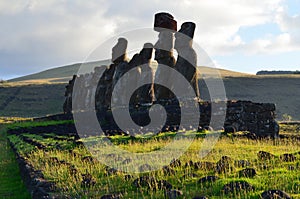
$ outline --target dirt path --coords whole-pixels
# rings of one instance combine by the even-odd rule
[[[1,199],[22,198],[27,199],[31,198],[29,193],[27,191],[21,179],[19,168],[15,158],[15,156],[10,146],[9,145],[6,137],[5,128],[3,124],[0,124],[0,197]]]

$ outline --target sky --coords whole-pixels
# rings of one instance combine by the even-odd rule
[[[204,0],[125,0],[49,0],[45,1],[33,0],[0,0],[0,79],[8,79],[41,71],[51,68],[84,61],[89,54],[102,43],[114,36],[127,31],[144,28],[152,28],[154,14],[162,11],[171,13],[177,21],[179,27],[183,22],[190,21],[195,22],[197,26],[195,31],[194,42],[204,50],[214,62],[216,67],[242,72],[255,74],[258,70],[300,70],[300,0],[224,0],[220,1]]]

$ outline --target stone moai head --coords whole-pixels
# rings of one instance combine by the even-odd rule
[[[186,46],[190,46],[192,45],[192,41],[193,39],[196,26],[195,23],[191,22],[186,22],[182,24],[180,29],[179,31],[175,33],[175,49],[180,50],[180,48]]]
[[[72,80],[75,80],[77,77],[77,75],[73,75]]]
[[[112,49],[112,62],[116,64],[126,60],[127,55],[126,54],[126,53],[128,42],[125,38],[120,38],[119,37],[118,42]]]
[[[142,59],[145,60],[150,60],[152,56],[153,48],[153,44],[149,43],[145,43],[142,50],[141,49],[140,56],[142,56]]]
[[[162,12],[163,13],[159,13],[155,14],[154,23],[154,30],[160,33],[159,36],[157,43],[153,46],[157,49],[169,51],[170,50],[173,48],[173,33],[177,31],[177,23],[173,16],[172,15],[168,13]]]
[[[174,17],[171,14],[163,12],[155,14],[154,23],[154,30],[158,32],[166,31],[163,29],[167,29],[174,32],[177,31],[177,23],[175,19],[174,21]]]

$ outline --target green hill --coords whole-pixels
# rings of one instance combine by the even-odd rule
[[[64,93],[66,84],[73,74],[77,73],[81,63],[69,65],[51,69],[30,75],[10,80],[8,83],[0,84],[0,116],[33,117],[43,116],[49,114],[53,114],[62,112],[62,107],[64,100]],[[295,120],[300,120],[299,110],[300,108],[300,75],[260,75],[258,76],[221,69],[217,69],[222,77],[226,91],[226,95],[227,99],[244,100],[250,100],[256,102],[268,102],[277,104],[277,115],[280,120],[285,113],[289,115]],[[209,100],[209,92],[207,89],[205,80],[216,71],[208,67],[200,67],[199,73],[201,78],[199,81],[201,96],[202,99]],[[84,67],[88,68],[93,66],[108,65],[109,61],[103,62],[93,62],[87,63]]]
[[[24,76],[8,80],[8,82],[16,82],[23,81],[52,79],[66,81],[74,74],[78,74],[77,73],[82,63],[77,63],[69,65],[53,68],[43,71],[29,75]],[[106,65],[110,63],[109,59],[104,61],[99,61],[84,63],[84,67],[88,68],[102,65]]]

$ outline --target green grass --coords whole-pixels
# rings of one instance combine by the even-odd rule
[[[6,136],[5,129],[0,123],[0,198],[6,199],[11,199],[15,198],[16,199],[20,198],[24,199],[31,198],[29,193],[27,191],[21,179],[18,165],[16,161],[15,155],[9,145]]]
[[[65,83],[55,84],[38,84],[18,85],[14,85],[16,83],[8,83],[13,85],[8,86],[0,86],[0,116],[11,117],[39,117],[44,116],[50,114],[63,113],[62,106],[64,101]]]
[[[36,121],[28,120],[30,121],[16,122],[12,123],[8,125],[7,126],[8,129],[15,129],[22,128],[26,128],[31,129],[29,128],[40,126],[38,127],[43,127],[51,125],[68,124],[70,124],[74,122],[70,120],[56,121]]]
[[[126,173],[118,172],[115,174],[109,174],[103,162],[88,162],[84,157],[90,157],[91,153],[82,145],[76,146],[70,139],[67,141],[59,141],[55,140],[55,132],[47,134],[49,138],[43,139],[41,135],[27,133],[22,135],[48,146],[43,150],[39,150],[25,143],[16,136],[9,136],[11,141],[15,143],[19,152],[26,156],[35,169],[42,171],[46,179],[56,184],[60,191],[56,194],[65,194],[71,197],[88,198],[98,198],[103,195],[109,193],[122,192],[125,198],[164,198],[164,191],[151,188],[137,188],[132,185],[133,180],[142,175],[149,175],[158,180],[167,180],[176,188],[182,190],[186,198],[191,198],[196,195],[205,195],[211,198],[258,198],[263,191],[270,189],[280,189],[286,191],[295,198],[300,198],[300,173],[298,172],[300,168],[300,143],[292,139],[284,139],[275,141],[266,139],[262,140],[249,140],[245,138],[235,138],[222,135],[210,154],[201,160],[199,156],[199,151],[204,138],[202,133],[196,133],[196,138],[189,148],[180,158],[182,165],[191,160],[194,162],[208,162],[215,163],[224,155],[228,156],[235,161],[240,160],[246,160],[251,163],[250,168],[254,168],[258,174],[253,178],[239,178],[238,173],[242,168],[233,163],[233,170],[224,174],[218,174],[212,169],[196,169],[190,166],[186,167],[183,166],[175,168],[175,175],[165,175],[161,169],[153,172],[141,174],[132,174],[133,178],[129,180],[125,180]],[[172,141],[174,134],[171,132],[150,137],[149,136],[134,138],[127,136],[114,136],[110,138],[114,144],[128,151],[140,153],[154,151],[160,149]],[[225,196],[222,190],[223,186],[229,182],[242,180],[246,181],[255,187],[255,191],[247,192],[244,191]],[[90,173],[97,184],[93,187],[89,188],[83,188],[80,183],[83,179],[82,174]],[[95,143],[92,147],[92,151],[96,151],[100,149],[99,144],[104,137],[90,137],[80,140],[87,143]],[[199,184],[198,179],[208,175],[217,175],[220,179],[212,184]],[[262,150],[272,153],[276,156],[274,159],[267,161],[258,160],[257,153]],[[282,162],[278,157],[284,153],[295,153],[297,158],[297,162]],[[294,134],[294,129],[287,125],[282,125],[282,130],[287,134]],[[26,125],[19,123],[24,126],[31,125],[37,126],[40,124],[30,122]],[[115,152],[110,151],[102,151],[105,155],[110,155]],[[76,168],[77,173],[71,174],[70,167]],[[183,177],[190,174],[196,174],[200,177]],[[59,144],[63,149],[56,149],[55,144]],[[56,122],[47,122],[40,125],[54,124]],[[112,161],[116,164],[121,160],[116,160]],[[287,169],[294,166],[295,170]],[[13,124],[15,128],[19,124]],[[72,153],[68,150],[71,149]]]

